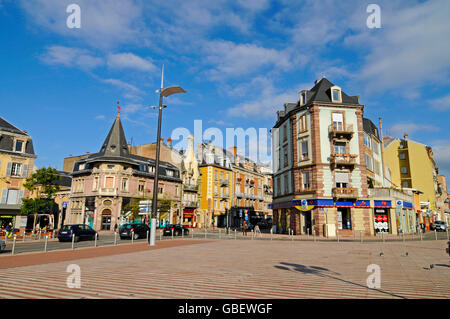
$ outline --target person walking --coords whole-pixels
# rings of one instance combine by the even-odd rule
[[[243,235],[246,236],[247,236],[247,223],[245,220],[243,223]]]
[[[118,223],[115,223],[114,230],[114,232],[117,232],[118,225],[116,224]]]
[[[10,237],[11,239],[12,233],[12,225],[10,222],[6,227],[5,238],[9,239]]]

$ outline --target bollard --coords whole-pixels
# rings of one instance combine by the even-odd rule
[[[383,244],[385,242],[384,235],[384,231],[380,234],[382,234],[382,238]]]
[[[437,235],[436,229],[434,229],[435,235],[435,239],[438,240]]]
[[[115,232],[114,235],[114,245],[117,245],[117,232]]]
[[[363,243],[362,231],[360,229],[360,242]]]
[[[313,234],[314,238],[314,242],[316,242],[316,232],[315,228]]]
[[[74,240],[75,236],[72,232],[72,250],[74,250]]]
[[[192,228],[192,240],[194,237],[194,228]]]
[[[252,228],[251,233],[251,238],[253,241],[254,236],[254,232]]]
[[[149,231],[147,231],[146,239],[148,243],[149,237]]]
[[[14,255],[15,251],[16,237],[17,236],[14,236],[13,243],[12,251],[12,255]]]
[[[271,240],[273,240],[273,228],[271,228],[270,231],[271,236]]]
[[[40,242],[41,238],[41,231],[39,231],[38,241],[39,240]]]
[[[48,235],[46,235],[45,238],[44,252],[47,252],[47,247],[48,239]]]
[[[235,237],[234,235],[236,241],[236,229],[234,229],[234,231]]]
[[[340,240],[339,235],[339,231],[337,231],[337,241],[339,244]]]
[[[205,227],[205,240],[207,237],[207,229]]]
[[[221,239],[221,229],[219,229],[219,239]]]
[[[24,229],[23,240],[24,243],[26,238],[26,233]]]
[[[182,234],[182,238],[184,238],[184,227],[182,227],[181,234]]]
[[[133,245],[134,243],[134,231],[132,231],[131,234],[131,241]]]
[[[162,240],[162,238],[163,230],[160,230],[160,240]]]
[[[423,240],[422,237],[422,232],[420,232],[420,240],[422,241]]]
[[[97,247],[98,233],[96,233],[95,236],[94,247]]]
[[[292,234],[291,239],[293,242],[294,238],[294,230],[292,230]]]
[[[448,226],[446,229],[447,236],[447,240],[449,240]]]

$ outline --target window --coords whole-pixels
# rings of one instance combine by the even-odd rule
[[[346,153],[345,148],[346,150],[346,143],[342,142],[336,142],[334,145],[334,153],[337,154],[344,154]]]
[[[15,149],[16,152],[23,152],[23,150],[24,142],[21,140],[16,140],[16,144]]]
[[[159,187],[158,190],[159,194],[163,194],[163,187]]]
[[[338,226],[340,230],[350,230],[352,229],[351,218],[351,213],[350,208],[346,207],[339,207],[337,208],[338,216]]]
[[[12,163],[11,170],[11,176],[21,176],[21,171],[22,165],[19,163]]]
[[[405,167],[401,167],[401,173],[403,174],[407,174],[407,168]]]
[[[24,190],[20,190],[6,189],[6,188],[2,190],[1,194],[0,203],[10,205],[22,204],[22,199],[24,195]]]
[[[365,145],[370,148],[371,146],[371,141],[369,136],[365,133],[363,135],[363,141],[364,145]]]
[[[400,159],[404,160],[406,158],[405,153],[401,152],[403,153],[400,153]]]
[[[408,188],[409,186],[408,181],[403,181],[402,184],[403,188]]]
[[[331,94],[332,102],[340,102],[342,101],[341,94],[341,89],[339,87],[335,86],[336,87],[331,87]]]
[[[128,179],[122,179],[122,191],[128,191]]]
[[[105,182],[105,188],[113,188],[114,186],[114,177],[106,177]]]
[[[138,192],[142,193],[144,190],[145,183],[144,181],[140,181],[138,187]]]
[[[215,179],[217,182],[218,178],[218,173],[219,172],[215,171]]]
[[[99,182],[99,177],[94,177],[93,187],[93,191],[94,191],[98,190]]]
[[[306,121],[306,114],[300,117],[298,122],[299,130],[300,133],[304,132],[308,130]]]
[[[289,192],[288,177],[289,176],[285,175],[282,177],[284,178],[285,194],[288,194]]]
[[[307,160],[309,157],[308,144],[308,140],[302,140],[301,143],[301,160]]]
[[[283,141],[287,141],[287,125],[286,123],[283,127]]]
[[[373,171],[374,170],[373,165],[373,161],[372,157],[368,156],[370,155],[365,154],[366,166],[369,170]]]
[[[166,170],[167,176],[173,177],[174,175],[174,171],[170,170]]]
[[[344,124],[343,118],[343,114],[341,113],[332,113],[332,117],[333,127],[335,130],[343,130],[343,122]]]
[[[284,151],[284,167],[287,167],[288,165],[288,153],[286,148]]]
[[[300,97],[300,105],[302,105],[306,104],[306,92],[301,92]]]
[[[107,165],[107,169],[114,169],[115,165]]]
[[[308,190],[310,187],[310,173],[309,171],[305,171],[303,172],[302,173],[302,178],[303,188],[304,190]]]

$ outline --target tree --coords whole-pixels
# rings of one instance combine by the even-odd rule
[[[134,198],[132,198],[128,204],[124,206],[124,209],[126,212],[131,211],[130,217],[133,221],[134,220],[139,218],[140,207],[139,209],[139,201],[141,200]]]
[[[29,177],[23,185],[31,194],[36,193],[34,198],[23,199],[22,203],[21,212],[23,214],[35,213],[35,219],[33,223],[33,231],[35,226],[37,213],[49,213],[53,204],[53,197],[60,189],[59,185],[56,182],[61,179],[61,178],[56,169],[50,167],[39,169]],[[41,198],[43,194],[45,198]]]

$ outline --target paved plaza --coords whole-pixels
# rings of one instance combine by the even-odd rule
[[[448,241],[372,242],[365,243],[353,242],[305,242],[241,240],[220,240],[179,239],[159,242],[156,247],[149,248],[146,243],[41,253],[26,253],[15,256],[0,256],[0,281],[2,285],[1,298],[117,298],[250,298],[272,299],[283,298],[450,298],[450,271],[449,256],[445,250]],[[367,267],[372,264],[379,265],[381,270],[381,286],[377,289],[367,289]],[[67,279],[71,274],[66,271],[69,264],[79,265],[81,272],[81,288],[68,288]]]

